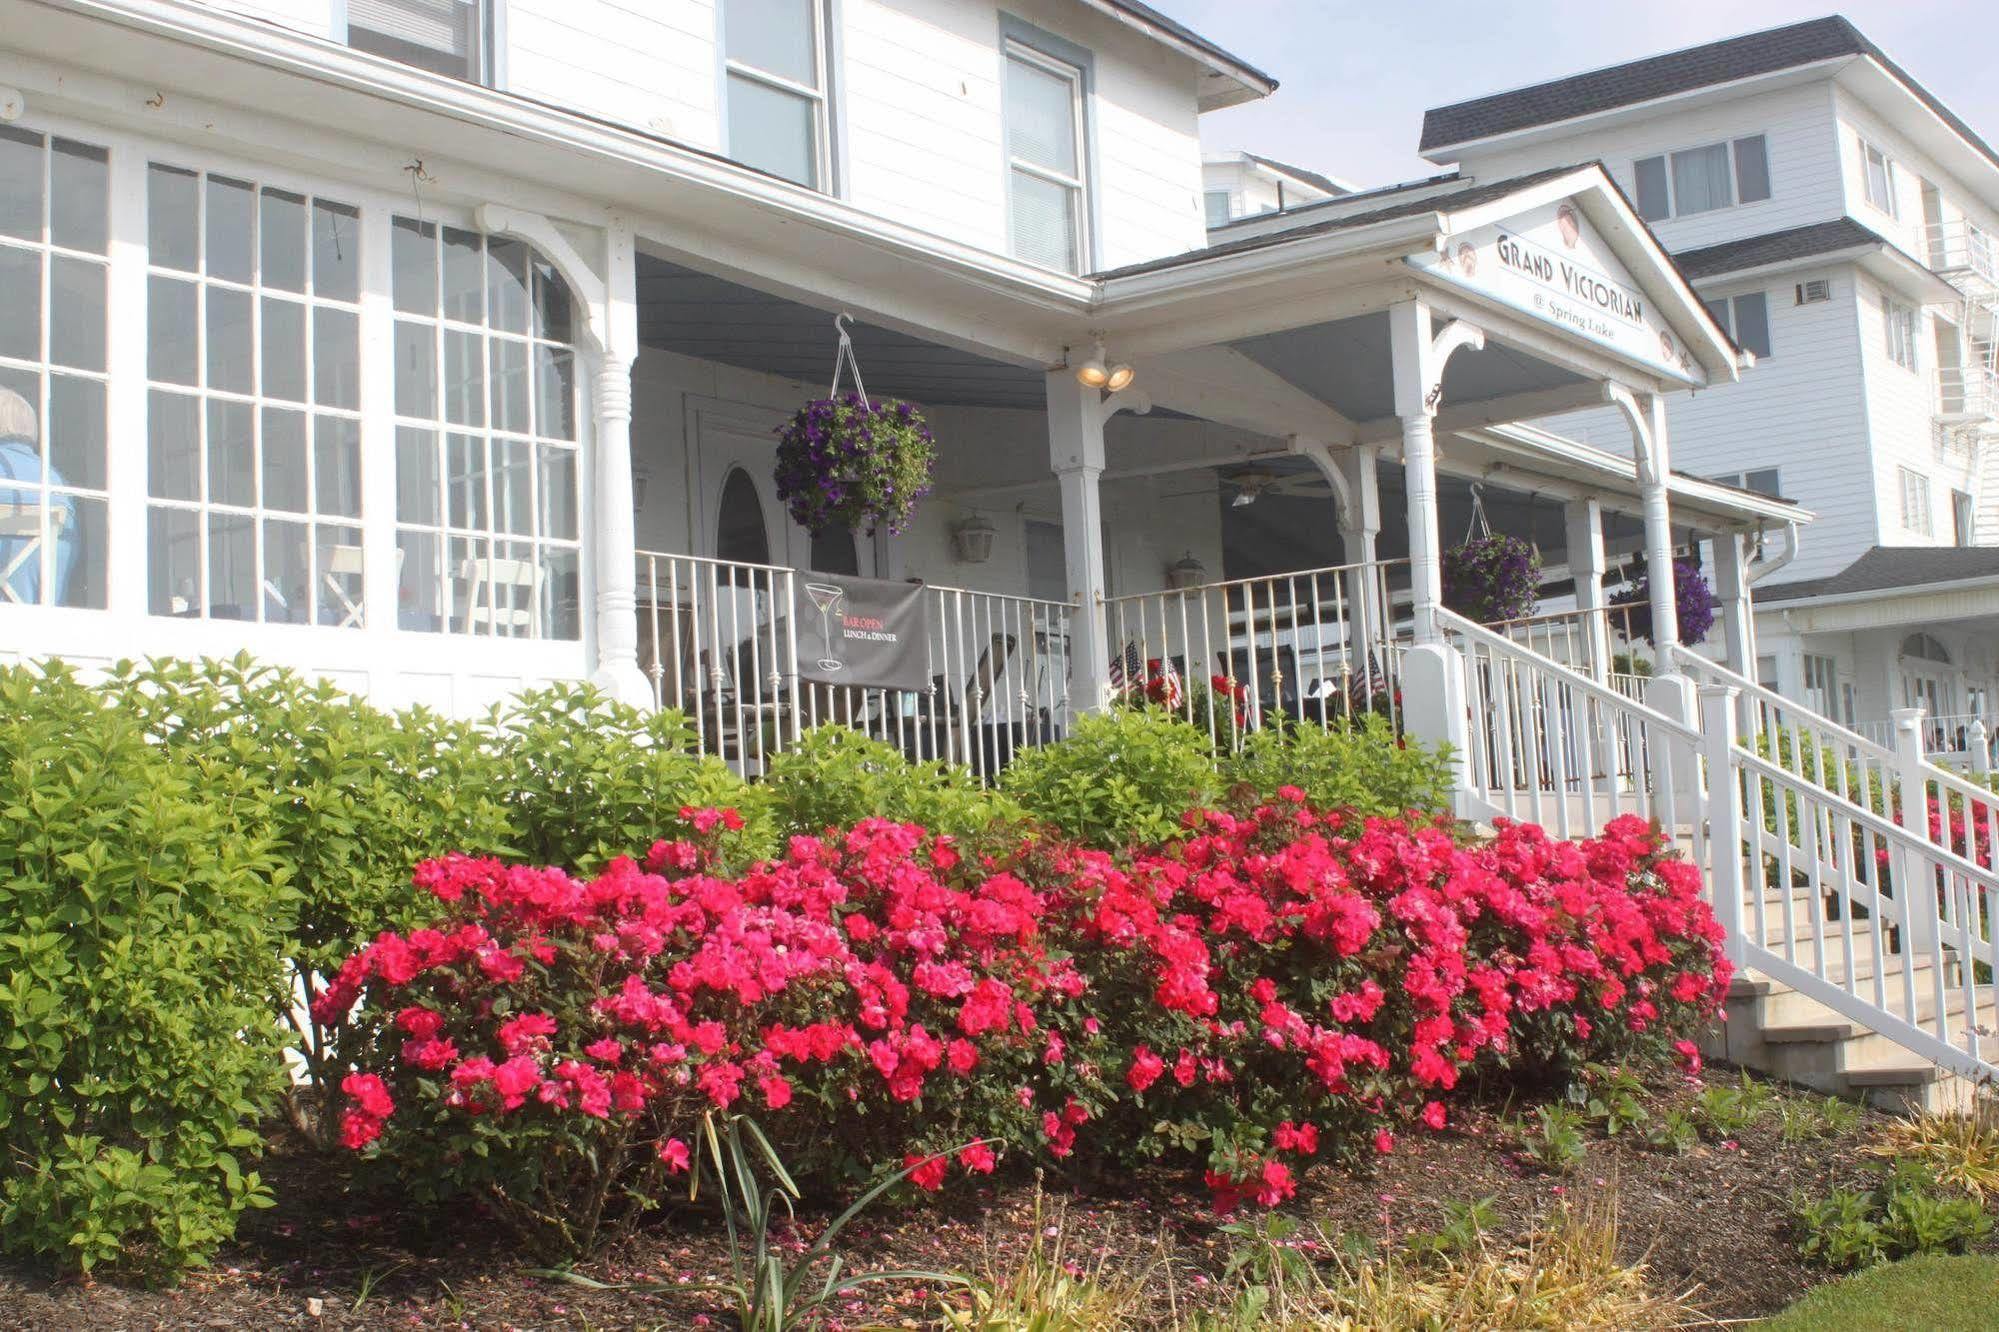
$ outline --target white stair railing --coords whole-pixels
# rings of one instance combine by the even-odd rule
[[[1999,886],[1990,870],[1815,779],[1753,752],[1740,743],[1737,687],[1720,683],[1702,688],[1709,888],[1734,959],[1944,1068],[1982,1079],[1999,1073],[1993,918]]]
[[[1438,611],[1439,625],[1464,662],[1467,723],[1463,776],[1473,795],[1496,814],[1541,824],[1562,837],[1593,835],[1616,816],[1634,814],[1700,838],[1695,781],[1698,732],[1691,726],[1451,612]]]

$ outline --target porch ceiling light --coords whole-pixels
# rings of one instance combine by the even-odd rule
[[[1135,378],[1135,369],[1127,364],[1107,364],[1103,341],[1099,339],[1093,343],[1091,355],[1073,368],[1077,381],[1087,387],[1107,390],[1114,393],[1127,388]]]

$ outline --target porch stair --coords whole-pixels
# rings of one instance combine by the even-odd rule
[[[1614,813],[1641,812],[1670,828],[1676,844],[1700,866],[1738,967],[1725,1003],[1726,1016],[1703,1039],[1705,1054],[1805,1086],[1897,1110],[1963,1108],[1980,1085],[1999,1080],[1999,875],[1919,814],[1905,826],[1887,799],[1916,812],[1946,806],[1999,839],[1999,796],[1923,759],[1918,733],[1896,751],[1880,746],[1684,649],[1674,663],[1704,689],[1698,726],[1657,711],[1526,647],[1447,614],[1444,633],[1466,662],[1466,782],[1474,809],[1542,822],[1561,836],[1594,832]]]

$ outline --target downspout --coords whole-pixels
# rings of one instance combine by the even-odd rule
[[[1794,521],[1785,525],[1782,550],[1778,555],[1759,559],[1752,563],[1745,576],[1746,583],[1752,586],[1787,566],[1796,558],[1800,542],[1800,524]]]

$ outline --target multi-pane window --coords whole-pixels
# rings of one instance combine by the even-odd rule
[[[1818,654],[1806,653],[1803,657],[1803,677],[1804,701],[1808,709],[1822,716],[1834,716],[1837,696],[1837,664],[1835,658]]]
[[[727,0],[720,10],[725,71],[728,154],[734,159],[813,189],[830,188],[830,119],[827,95],[826,16],[824,0]]]
[[[360,408],[360,247],[358,210],[349,204],[157,162],[147,172],[148,573],[151,611],[167,616],[357,627],[362,623]]]
[[[1895,167],[1891,158],[1874,146],[1862,139],[1860,146],[1862,160],[1865,198],[1870,205],[1892,216],[1898,216],[1895,184]]]
[[[491,81],[492,0],[345,0],[346,43],[351,47],[464,80],[483,83]]]
[[[1756,135],[1636,160],[1634,167],[1638,212],[1646,221],[1656,221],[1765,200],[1771,197],[1769,165],[1765,136]]]
[[[398,620],[403,629],[517,637],[575,639],[579,634],[577,383],[570,291],[558,272],[523,243],[397,216],[392,227],[399,602]]]
[[[103,607],[106,603],[107,519],[107,338],[108,158],[103,148],[0,124],[0,607],[24,604]]]
[[[1767,297],[1762,291],[1704,301],[1705,306],[1718,325],[1728,332],[1738,346],[1765,360],[1772,355]]]
[[[1923,536],[1931,536],[1933,529],[1929,476],[1906,467],[1900,467],[1899,473],[1901,524],[1906,531]]]
[[[1008,184],[1010,253],[1025,261],[1069,272],[1080,272],[1087,261],[1087,160],[1084,138],[1084,78],[1081,68],[1011,39],[1006,43],[1004,106]]]
[[[1891,360],[1898,365],[1913,371],[1917,368],[1916,330],[1916,315],[1913,308],[1895,301],[1884,293],[1881,298],[1887,352]]]

